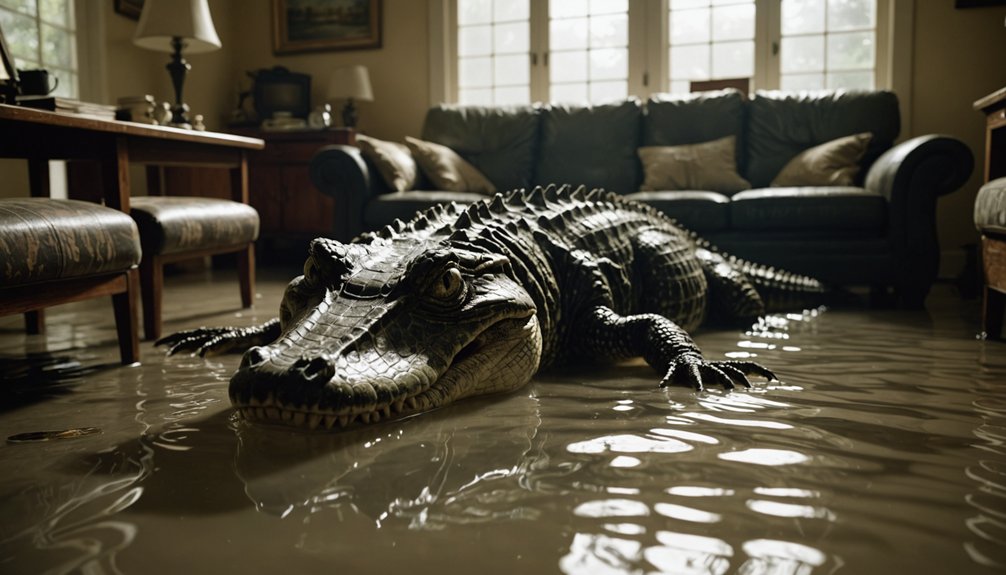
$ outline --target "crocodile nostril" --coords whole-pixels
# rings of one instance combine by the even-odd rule
[[[301,378],[306,381],[321,380],[326,381],[331,379],[335,373],[334,365],[323,357],[315,357],[310,359],[306,358],[302,358],[296,361],[291,368],[292,372],[298,373]]]
[[[242,358],[240,367],[245,368],[254,368],[259,366],[268,360],[269,355],[263,347],[255,346],[246,351]]]

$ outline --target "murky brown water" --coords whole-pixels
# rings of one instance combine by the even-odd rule
[[[31,371],[23,357],[38,341],[19,334],[17,322],[0,324],[4,377],[0,435],[95,426],[102,432],[73,439],[0,444],[0,573],[20,573],[734,573],[753,574],[990,573],[1006,571],[1006,344],[976,341],[976,304],[959,302],[943,287],[926,313],[854,310],[772,317],[750,332],[704,332],[696,338],[708,357],[755,357],[781,374],[782,382],[742,392],[658,390],[655,376],[644,364],[541,375],[519,393],[465,402],[427,415],[346,433],[313,435],[245,425],[229,412],[225,383],[239,359],[165,358],[145,345],[142,367],[117,368],[107,310],[76,312],[77,327],[53,323],[46,357],[73,358]],[[257,313],[188,314],[182,326],[259,321],[273,313],[282,284],[266,285]],[[189,296],[203,298],[207,288],[195,285]],[[181,288],[166,297],[181,307]]]

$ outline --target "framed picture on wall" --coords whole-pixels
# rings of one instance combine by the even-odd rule
[[[381,0],[273,0],[273,21],[274,53],[287,54],[314,51],[373,49],[381,47]]]
[[[115,0],[114,5],[115,12],[119,14],[138,21],[142,11],[144,0]]]

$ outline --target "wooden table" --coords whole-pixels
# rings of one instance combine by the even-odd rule
[[[201,132],[168,127],[86,117],[0,104],[0,157],[27,159],[29,166],[30,194],[36,197],[49,197],[48,160],[89,160],[99,162],[101,173],[101,195],[105,205],[128,213],[130,190],[129,163],[153,166],[198,166],[230,169],[231,197],[236,201],[248,204],[248,152],[265,148],[262,139],[219,133]]]

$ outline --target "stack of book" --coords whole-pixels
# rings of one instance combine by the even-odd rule
[[[20,96],[17,100],[18,104],[27,107],[73,114],[111,120],[115,119],[115,106],[82,101],[56,96]]]

